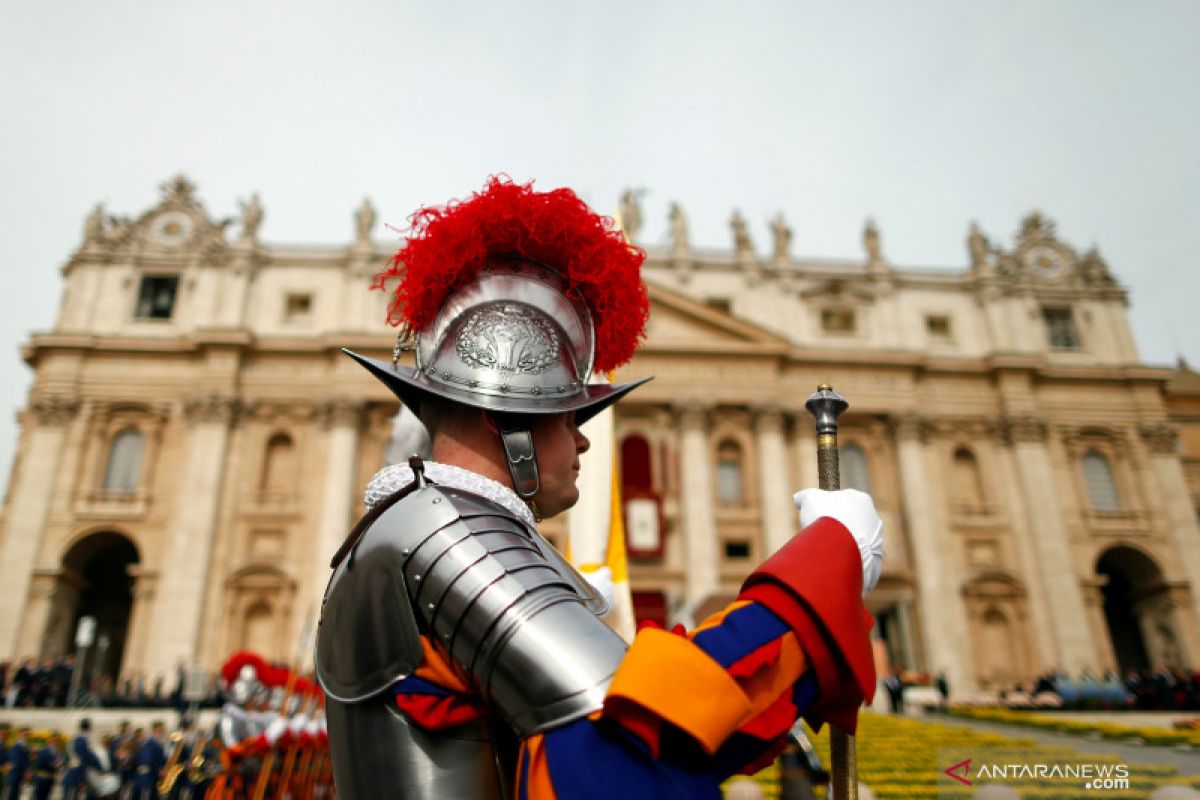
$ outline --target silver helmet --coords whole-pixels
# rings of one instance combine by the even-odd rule
[[[531,184],[519,185],[502,176],[492,176],[483,191],[462,202],[420,209],[412,217],[413,231],[372,287],[394,293],[388,319],[405,326],[401,339],[415,351],[415,367],[399,366],[399,351],[390,363],[347,352],[385,383],[415,413],[431,397],[491,411],[501,437],[516,492],[531,504],[540,486],[528,416],[572,413],[580,425],[646,380],[614,385],[590,383],[594,368],[607,370],[629,361],[644,330],[648,311],[647,291],[639,272],[645,253],[628,245],[610,219],[596,214],[568,188],[536,193]]]
[[[430,325],[414,334],[415,369],[345,351],[372,372],[418,414],[421,401],[429,395],[506,414],[553,414],[575,411],[577,424],[584,422],[650,378],[622,384],[590,384],[595,347],[593,322],[586,304],[554,269],[519,257],[493,257],[480,271],[477,277],[450,295]]]

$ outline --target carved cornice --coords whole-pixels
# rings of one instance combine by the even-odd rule
[[[47,395],[36,396],[31,400],[29,408],[36,423],[41,426],[56,426],[65,424],[76,416],[81,406],[81,401],[79,397],[66,395]]]
[[[278,421],[283,419],[301,422],[316,418],[320,412],[318,405],[312,402],[303,400],[271,400],[257,399],[243,403],[241,410],[241,417],[258,421]]]
[[[1057,429],[1058,434],[1067,448],[1072,452],[1079,453],[1089,448],[1103,445],[1122,446],[1128,444],[1128,431],[1119,427],[1090,425],[1085,426],[1067,425],[1059,425]]]
[[[977,418],[953,418],[936,420],[932,424],[938,435],[951,438],[967,438],[973,441],[983,440],[1006,441],[1007,437],[1007,429],[1000,421],[992,417],[981,417]]]
[[[1140,427],[1139,432],[1144,443],[1153,454],[1171,455],[1178,452],[1179,432],[1176,426],[1163,422],[1146,423]]]
[[[235,397],[216,394],[194,396],[184,401],[184,411],[187,421],[192,424],[201,423],[232,423],[238,416],[242,408],[241,402]]]

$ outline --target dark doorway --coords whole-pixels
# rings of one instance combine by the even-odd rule
[[[133,579],[127,567],[139,561],[137,549],[129,539],[117,532],[101,532],[89,536],[75,544],[63,559],[64,572],[74,573],[80,580],[77,606],[72,616],[71,637],[67,652],[75,652],[74,632],[83,616],[96,617],[96,628],[94,641],[87,654],[85,672],[97,677],[108,676],[115,681],[120,674],[133,599],[132,592]]]
[[[1143,670],[1151,665],[1137,610],[1138,602],[1163,588],[1161,572],[1156,564],[1143,553],[1128,547],[1115,547],[1105,552],[1097,562],[1097,573],[1107,579],[1102,589],[1104,613],[1117,665],[1122,674],[1132,670]]]

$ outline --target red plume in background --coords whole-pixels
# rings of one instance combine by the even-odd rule
[[[231,656],[221,668],[221,675],[227,684],[232,684],[246,665],[252,667],[259,682],[271,688],[285,687],[291,674],[287,668],[272,666],[261,656],[255,653],[244,651],[239,651]],[[302,676],[297,676],[292,690],[297,694],[311,695],[322,692],[318,684]]]
[[[489,256],[520,256],[555,268],[584,299],[593,315],[596,331],[595,371],[604,372],[628,363],[644,334],[649,312],[648,293],[639,273],[645,252],[627,243],[611,218],[594,213],[571,189],[562,188],[546,192],[533,191],[532,182],[518,185],[506,176],[491,176],[483,190],[464,201],[421,208],[410,217],[411,227],[406,242],[374,280],[371,288],[392,292],[388,321],[394,325],[406,324],[416,331],[431,323],[449,293],[475,277]],[[399,279],[395,287],[388,287],[389,279]]]

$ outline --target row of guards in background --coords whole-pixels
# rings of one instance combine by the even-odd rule
[[[257,654],[237,653],[222,667],[222,676],[231,690],[214,731],[194,731],[189,715],[182,716],[180,729],[166,737],[164,724],[156,722],[147,736],[126,727],[101,743],[92,742],[90,721],[83,719],[73,739],[59,733],[0,730],[0,798],[18,800],[29,783],[34,800],[48,799],[56,783],[61,785],[64,800],[83,798],[118,798],[128,800],[306,800],[334,796],[323,712],[323,695],[314,682],[286,668],[273,667]]]
[[[209,800],[306,800],[332,797],[334,793],[324,713],[324,696],[315,681],[297,674],[296,670],[272,666],[257,654],[242,652],[231,657],[222,668],[222,677],[230,688],[228,700],[222,710],[215,735],[222,744],[219,767],[212,768],[214,777],[201,796]],[[160,793],[165,789],[169,774],[164,772]],[[192,759],[189,769],[200,769],[201,765]]]

